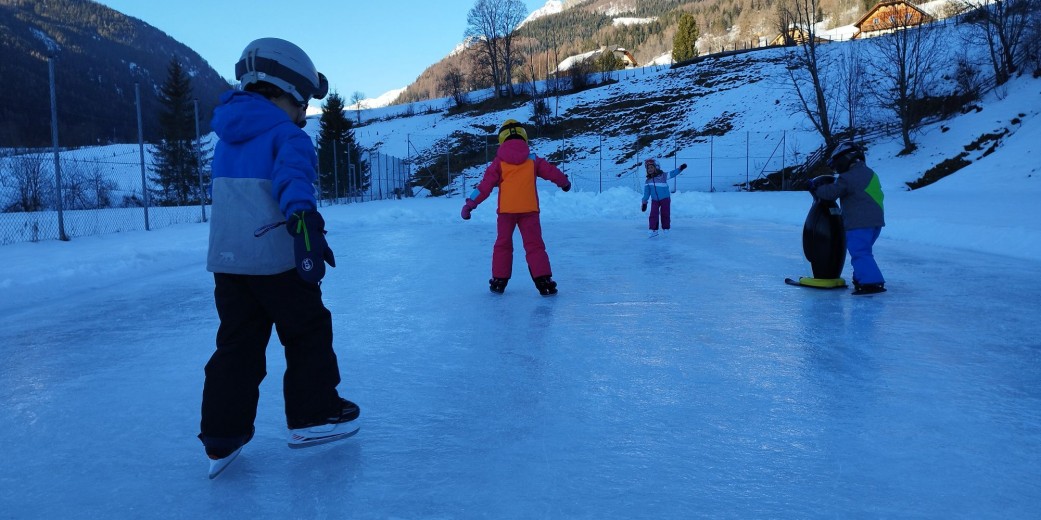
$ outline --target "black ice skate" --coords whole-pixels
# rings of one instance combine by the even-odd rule
[[[360,409],[355,403],[341,398],[340,402],[341,406],[339,412],[332,416],[327,418],[300,425],[290,425],[288,442],[289,448],[302,448],[334,441],[352,436],[358,431],[360,426],[357,420],[360,414]]]
[[[854,288],[853,295],[867,295],[881,293],[886,291],[883,283],[878,283],[862,284],[854,281]]]
[[[545,276],[537,277],[533,279],[536,287],[541,295],[546,296],[557,294],[557,283],[551,279],[550,275]]]
[[[490,287],[490,291],[494,293],[500,294],[504,293],[505,288],[509,280],[508,278],[500,278],[494,277],[489,280]]]

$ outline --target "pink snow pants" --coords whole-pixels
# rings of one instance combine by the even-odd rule
[[[664,198],[659,200],[652,200],[649,218],[649,229],[654,230],[658,230],[659,226],[659,213],[662,228],[667,230],[671,228],[671,217],[670,212],[671,202],[671,198]]]
[[[512,274],[513,252],[513,236],[515,228],[519,227],[525,252],[526,259],[530,273],[533,278],[552,275],[548,256],[542,236],[539,212],[534,212],[512,214],[508,213],[499,213],[497,220],[497,237],[493,247],[492,264],[492,276],[496,278],[510,278]]]

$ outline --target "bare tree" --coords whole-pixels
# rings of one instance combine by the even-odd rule
[[[788,15],[802,33],[802,41],[791,51],[787,55],[788,64],[787,68],[791,82],[799,101],[799,109],[809,120],[815,129],[822,137],[826,146],[831,147],[835,142],[829,104],[833,95],[825,86],[827,80],[826,73],[828,65],[819,52],[823,42],[817,35],[815,23],[821,10],[819,0],[791,0],[787,5]]]
[[[501,39],[503,63],[504,84],[509,90],[510,98],[512,95],[513,74],[515,67],[522,62],[522,57],[519,51],[519,47],[514,44],[515,40],[516,28],[527,17],[527,8],[522,0],[500,0],[503,9],[502,24],[499,31],[503,34]]]
[[[365,99],[365,93],[358,91],[352,93],[350,100],[356,112],[356,117],[358,124],[361,124],[361,110],[364,108],[362,103]]]
[[[782,38],[782,46],[790,46],[796,43],[793,37],[793,30],[795,27],[795,23],[793,19],[793,14],[794,10],[789,2],[782,0],[775,4],[775,16],[774,20],[776,24],[775,28],[777,29]]]
[[[1041,8],[1036,8],[1035,8],[1028,24],[1024,38],[1024,49],[1028,61],[1032,64],[1034,77],[1041,77]],[[1041,1],[1034,5],[1040,7]]]
[[[463,107],[467,102],[466,78],[457,66],[450,66],[442,78],[439,85],[439,90],[448,93],[455,103],[456,107]]]
[[[112,207],[113,203],[113,193],[118,187],[114,181],[108,178],[97,163],[92,163],[86,173],[88,186],[93,192],[93,203],[94,208],[105,208]]]
[[[1023,49],[1025,35],[1032,19],[1038,17],[1039,0],[965,0],[966,6],[972,10],[964,19],[978,27],[983,36],[994,69],[996,85],[1004,84],[1016,70],[1016,61]]]
[[[14,199],[4,203],[4,211],[21,212],[30,212],[44,210],[49,199],[48,194],[52,193],[53,183],[46,174],[50,171],[45,167],[47,155],[43,152],[27,151],[25,153],[15,154],[9,159],[10,168],[5,170],[3,178],[0,178],[0,184],[11,189]]]
[[[595,72],[595,61],[592,59],[585,59],[574,62],[567,70],[570,80],[571,88],[573,92],[579,92],[588,88],[592,85],[590,76]]]
[[[513,32],[526,15],[526,8],[521,0],[477,0],[467,17],[466,37],[476,42],[483,54],[482,63],[488,67],[497,98],[501,97],[512,81],[512,71],[517,59],[513,45]]]
[[[938,77],[936,64],[944,58],[939,31],[935,26],[917,24],[913,25],[907,17],[902,22],[896,20],[893,32],[871,39],[876,51],[877,62],[873,64],[871,88],[880,106],[886,107],[895,113],[899,121],[904,148],[902,153],[909,153],[916,148],[909,135],[924,115],[921,110],[922,100],[928,96]]]
[[[78,161],[63,159],[61,162],[63,208],[71,210],[91,209],[90,196],[88,192],[88,183],[83,165],[85,164]]]
[[[863,58],[859,50],[859,45],[854,43],[845,46],[839,62],[839,72],[841,79],[838,83],[839,94],[842,107],[847,115],[845,133],[851,136],[856,134],[860,122],[858,117],[861,111],[866,96],[865,87],[865,78],[866,68],[863,63]]]
[[[953,78],[957,87],[957,91],[959,95],[964,97],[968,101],[978,99],[984,88],[984,82],[976,65],[971,61],[967,55],[963,54],[955,58],[955,70]]]

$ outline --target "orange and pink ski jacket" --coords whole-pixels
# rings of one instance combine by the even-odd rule
[[[568,177],[555,166],[531,152],[527,142],[522,139],[510,139],[500,145],[492,162],[486,169],[482,179],[469,196],[477,205],[489,197],[493,188],[499,187],[497,214],[507,213],[511,214],[539,212],[539,204],[536,186],[536,176],[554,183],[562,188],[569,183]]]

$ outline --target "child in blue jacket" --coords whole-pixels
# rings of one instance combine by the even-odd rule
[[[667,173],[663,171],[657,161],[653,159],[645,160],[646,178],[641,204],[641,211],[646,211],[648,200],[651,200],[651,211],[649,217],[649,227],[648,236],[652,238],[658,236],[659,222],[659,215],[662,230],[666,233],[671,229],[671,200],[668,180],[676,177],[686,168],[687,164],[682,164],[677,168]]]
[[[838,200],[841,208],[845,230],[847,248],[850,255],[853,274],[854,295],[874,294],[885,292],[885,280],[873,256],[873,246],[885,225],[884,210],[884,197],[879,178],[875,172],[866,165],[864,150],[854,142],[843,142],[837,145],[827,164],[839,175],[833,184],[821,184],[814,178],[809,187],[816,197],[826,200]]]
[[[283,387],[290,448],[357,432],[358,406],[337,394],[340,375],[333,343],[332,315],[323,303],[320,285],[327,263],[334,266],[334,257],[324,238],[324,221],[318,212],[314,187],[317,173],[317,158],[311,137],[303,131],[309,99],[323,99],[328,89],[327,82],[300,47],[278,38],[262,38],[248,44],[234,70],[241,89],[223,93],[211,123],[218,137],[213,160],[212,204],[207,269],[214,273],[216,309],[220,320],[215,349],[205,368],[200,439],[211,462],[210,478],[219,473],[253,437],[261,381],[266,377],[266,349],[273,327],[285,348],[286,366]],[[284,223],[289,233],[277,229]]]

